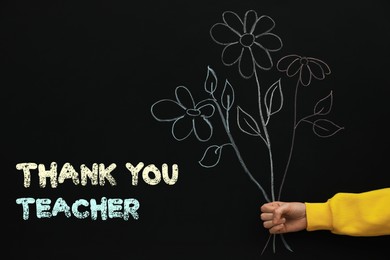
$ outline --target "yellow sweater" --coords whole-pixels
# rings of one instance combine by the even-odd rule
[[[338,193],[324,203],[306,203],[307,231],[321,230],[329,230],[335,234],[355,236],[371,236],[390,235],[390,187],[361,193]]]

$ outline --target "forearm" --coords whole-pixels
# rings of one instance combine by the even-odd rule
[[[307,231],[322,230],[330,230],[332,233],[355,236],[369,236],[390,235],[390,187],[382,189],[360,193],[338,193],[325,203],[306,203],[307,227]]]

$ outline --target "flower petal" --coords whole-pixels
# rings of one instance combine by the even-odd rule
[[[244,24],[244,33],[252,33],[255,27],[256,23],[257,19],[258,20],[257,14],[254,10],[250,10],[245,13]]]
[[[262,15],[255,23],[253,26],[252,30],[252,34],[256,36],[260,35],[261,34],[270,32],[275,26],[275,22],[274,21],[271,17],[264,15]]]
[[[323,70],[325,74],[325,75],[329,75],[331,72],[331,71],[328,65],[324,62],[318,59],[309,57],[308,60],[311,62],[317,63]]]
[[[153,117],[158,121],[168,122],[173,121],[181,117],[185,114],[185,111],[181,105],[177,102],[173,100],[168,99],[164,99],[158,101],[151,106],[151,112]]]
[[[302,66],[303,66],[300,61],[300,58],[297,58],[288,66],[287,71],[287,76],[291,77],[295,75],[301,70],[302,70]]]
[[[213,115],[215,111],[215,107],[211,104],[203,104],[205,105],[200,105],[199,108],[197,104],[197,109],[199,109],[201,113],[201,117],[202,116],[206,118],[208,118],[212,116],[213,116]]]
[[[217,43],[223,45],[227,45],[231,43],[236,42],[239,40],[240,35],[235,31],[227,25],[222,23],[217,23],[212,26],[210,30],[210,35],[213,40]]]
[[[207,141],[211,138],[213,133],[213,129],[211,124],[209,120],[203,117],[196,117],[198,118],[194,118],[193,125],[194,133],[198,140],[201,141]]]
[[[193,131],[192,117],[184,116],[183,117],[178,119],[173,123],[172,128],[172,134],[175,139],[179,141],[186,139]]]
[[[300,71],[300,82],[301,82],[303,86],[308,86],[311,82],[311,74],[312,76],[310,69],[308,65],[303,65]]]
[[[235,13],[230,11],[227,11],[223,13],[223,20],[228,27],[230,27],[231,30],[234,31],[240,36],[243,34],[244,30],[244,24],[240,17]]]
[[[325,78],[325,73],[323,69],[320,64],[309,59],[308,60],[308,65],[310,69],[311,73],[315,79],[322,80]]]
[[[252,51],[255,62],[257,66],[264,70],[268,70],[272,68],[273,64],[272,59],[268,51],[265,49],[259,44],[255,42],[256,43],[252,45]]]
[[[242,53],[242,45],[237,42],[228,45],[223,49],[222,56],[222,61],[224,64],[224,65],[228,66],[232,65],[238,61]]]
[[[288,67],[295,61],[298,59],[300,59],[300,56],[293,54],[294,55],[289,55],[285,56],[278,61],[276,66],[279,71],[283,72],[287,71]]]
[[[279,36],[276,35],[272,33],[265,33],[258,36],[257,35],[256,41],[266,49],[270,51],[279,51],[282,47],[282,42]]]
[[[178,86],[175,91],[176,98],[179,103],[184,109],[193,108],[195,107],[195,103],[192,96],[190,92],[186,87],[182,86]]]
[[[241,56],[239,60],[239,72],[241,76],[247,79],[251,77],[253,77],[252,76],[254,72],[254,62],[252,53],[250,48],[243,48],[243,51]]]

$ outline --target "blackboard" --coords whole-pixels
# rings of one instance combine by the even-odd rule
[[[273,185],[275,197],[287,201],[323,202],[338,192],[361,192],[390,186],[390,176],[387,169],[389,138],[388,117],[390,23],[386,1],[342,1],[217,1],[3,1],[1,5],[1,78],[3,185],[6,197],[2,212],[7,259],[97,258],[128,259],[304,259],[311,257],[369,258],[375,259],[388,254],[389,237],[355,237],[335,235],[325,231],[291,233],[282,236],[294,252],[287,249],[279,236],[262,253],[269,235],[260,222],[260,206],[267,201],[247,171],[271,198]],[[28,219],[23,219],[22,205],[16,202],[19,198],[50,199],[53,204],[60,197],[70,205],[78,200],[127,199],[138,200],[137,216],[98,218],[79,219],[60,212],[57,216],[37,219],[33,205]],[[224,53],[224,35],[211,29],[222,24],[234,26],[234,16],[244,20],[246,14],[248,25],[262,16],[263,33],[269,33],[268,41],[259,52],[266,64],[253,65],[253,58],[246,64],[241,49]],[[68,178],[54,188],[48,180],[45,187],[39,187],[38,169],[31,168],[31,182],[27,188],[20,164],[30,163],[50,168],[55,161],[59,173],[66,164],[80,174],[82,165],[90,169],[99,164],[117,181],[115,186],[106,178],[104,184],[76,183]],[[289,55],[299,55],[300,62],[322,68],[300,83],[296,113],[297,119],[321,111],[316,118],[301,122],[294,133],[294,95],[299,74],[287,76],[286,67],[277,68],[278,61]],[[180,115],[199,119],[204,128],[178,123],[176,129],[168,119],[178,118],[174,109],[159,110],[162,99],[186,112]],[[167,165],[168,178],[142,178],[141,168],[162,170]],[[262,109],[268,132],[264,133],[259,115],[257,84],[262,88]],[[229,115],[229,130],[240,153],[240,159],[231,143],[222,119]],[[287,174],[283,182],[283,174],[288,160],[293,134],[295,139]],[[136,185],[130,167],[141,166]],[[249,46],[258,40],[249,36],[238,43]],[[213,101],[197,103],[210,97],[213,93],[220,106],[210,105]],[[267,141],[272,142],[272,177]],[[171,178],[176,164],[178,168],[177,180]],[[281,196],[277,196],[282,181],[283,185]],[[190,106],[189,91],[195,103]]]

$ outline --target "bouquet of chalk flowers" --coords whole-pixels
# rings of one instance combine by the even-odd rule
[[[225,147],[230,146],[234,151],[244,171],[250,179],[258,188],[267,202],[280,200],[282,191],[294,149],[296,130],[300,125],[306,124],[311,125],[314,134],[320,137],[330,137],[343,128],[324,117],[332,110],[333,97],[332,90],[327,96],[320,98],[314,107],[311,114],[298,118],[297,113],[298,92],[300,86],[308,86],[315,80],[322,80],[331,73],[329,66],[324,62],[316,58],[299,56],[294,54],[285,56],[276,63],[276,68],[288,76],[297,78],[293,100],[293,120],[291,140],[288,157],[280,183],[276,192],[273,156],[268,126],[271,117],[283,108],[284,99],[280,78],[264,91],[260,84],[258,70],[268,71],[275,66],[271,54],[280,50],[283,46],[281,38],[272,32],[275,26],[275,22],[271,17],[264,15],[260,16],[253,10],[248,10],[242,18],[232,11],[227,11],[222,14],[222,21],[213,25],[210,30],[212,40],[223,47],[221,58],[224,65],[229,66],[237,66],[239,74],[245,80],[254,79],[257,89],[258,119],[239,106],[235,106],[235,93],[232,85],[227,79],[223,85],[223,90],[217,95],[218,78],[215,71],[209,66],[204,84],[204,89],[207,94],[207,98],[195,103],[190,90],[184,86],[178,86],[175,90],[175,99],[162,99],[154,103],[151,107],[151,113],[157,121],[172,123],[171,129],[172,137],[178,141],[184,140],[192,134],[201,142],[208,142],[213,135],[214,128],[211,119],[215,116],[219,116],[228,139],[227,143],[209,145],[205,150],[199,162],[202,167],[209,168],[216,166],[220,161]],[[270,194],[267,193],[260,181],[255,178],[245,163],[231,131],[231,118],[235,118],[236,125],[243,133],[260,139],[267,149],[270,173]],[[275,252],[275,235],[270,235],[264,248],[263,252],[267,247],[272,236],[273,238],[273,251]],[[284,245],[288,250],[292,251],[282,234],[280,236]]]

